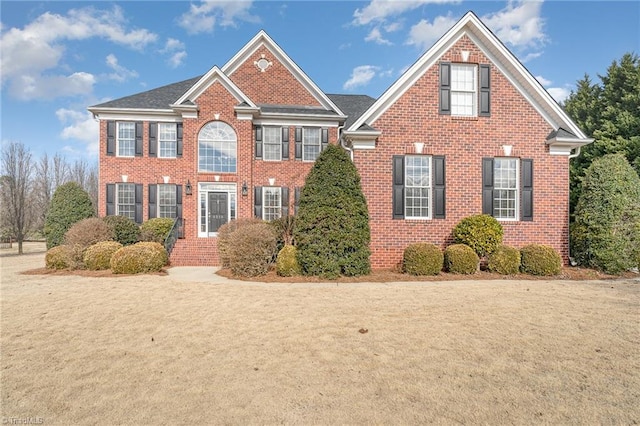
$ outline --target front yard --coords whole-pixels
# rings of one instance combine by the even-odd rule
[[[640,330],[638,326],[640,303],[640,280],[577,281],[551,280],[517,280],[372,283],[265,283],[217,280],[210,282],[184,282],[171,275],[94,277],[19,274],[44,265],[44,253],[1,257],[1,415],[4,419],[41,419],[46,424],[245,424],[249,423],[360,424],[472,423],[629,424],[640,423]]]

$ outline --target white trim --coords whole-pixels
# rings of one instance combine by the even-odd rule
[[[174,122],[178,123],[183,121],[181,116],[176,114],[176,112],[172,110],[163,110],[119,109],[89,109],[89,111],[93,113],[95,119],[101,120],[128,121],[155,121]]]
[[[433,168],[433,156],[417,155],[409,154],[404,156],[404,172],[405,174],[403,178],[404,185],[405,191],[404,189],[403,212],[404,220],[433,220],[433,200],[434,192],[433,175],[434,177]],[[407,166],[407,158],[422,158],[427,158],[428,162],[429,176],[429,182],[428,191],[429,195],[428,200],[428,214],[426,217],[422,216],[406,216],[407,203],[406,186]],[[425,187],[417,187],[421,189]]]
[[[573,149],[579,149],[595,140],[591,138],[581,139],[556,137],[556,138],[551,139],[546,142],[549,147],[549,152],[551,155],[566,156],[571,156]]]
[[[220,82],[233,97],[239,102],[245,102],[252,107],[256,107],[249,97],[244,94],[225,74],[215,65],[175,102],[171,107],[178,109],[187,107],[181,104],[187,101],[191,101],[194,102],[204,91],[216,82]]]
[[[115,138],[115,146],[116,150],[115,155],[116,157],[125,158],[134,158],[136,153],[136,123],[131,121],[116,121]],[[124,155],[120,153],[120,142],[121,142],[119,129],[120,129],[121,124],[133,124],[133,155]]]
[[[522,189],[520,186],[520,167],[521,159],[513,157],[507,157],[501,156],[499,157],[494,157],[494,167],[493,171],[494,177],[494,181],[495,183],[495,160],[501,160],[514,161],[516,166],[516,170],[515,174],[516,176],[515,193],[515,218],[505,218],[497,217],[493,216],[493,210],[492,215],[496,220],[504,222],[516,222],[521,221],[520,212],[520,201],[522,194]],[[514,190],[507,188],[497,188],[494,184],[493,190]],[[492,201],[494,201],[492,194]]]
[[[263,186],[262,189],[262,207],[261,216],[263,220],[268,221],[265,217],[265,211],[266,207],[267,207],[265,202],[266,198],[265,194],[267,190],[272,189],[277,189],[279,194],[278,196],[280,204],[279,210],[279,217],[273,219],[269,219],[269,221],[278,219],[282,217],[282,206],[283,202],[282,191],[282,187],[276,186]]]
[[[218,233],[216,232],[201,231],[201,223],[202,219],[201,210],[201,198],[203,193],[216,192],[226,192],[228,197],[228,221],[232,220],[236,218],[238,214],[238,205],[237,184],[233,183],[203,182],[198,182],[198,192],[196,205],[198,222],[197,223],[198,238],[206,238],[217,237]],[[231,198],[231,194],[235,195],[235,207],[236,217],[232,218],[231,215],[232,207]],[[208,197],[205,203],[205,219],[208,215]],[[208,229],[208,221],[206,225]]]
[[[340,126],[339,122],[324,120],[306,120],[284,117],[261,117],[253,120],[253,124],[267,126],[289,126],[302,127],[306,126],[311,127],[327,127],[336,128]]]

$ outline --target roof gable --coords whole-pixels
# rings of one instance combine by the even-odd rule
[[[245,103],[251,107],[256,107],[252,100],[247,97],[216,65],[211,70],[204,75],[175,102],[171,107],[177,107],[190,104],[196,104],[197,99],[208,87],[217,82],[223,85],[230,94],[240,103]]]
[[[408,90],[412,87],[419,78],[429,69],[434,66],[440,57],[465,35],[479,48],[546,121],[555,129],[563,127],[569,130],[581,139],[586,139],[585,135],[542,86],[520,62],[506,47],[481,21],[473,12],[469,11],[425,53],[394,83],[346,130],[350,132],[356,131],[364,125],[371,125]]]

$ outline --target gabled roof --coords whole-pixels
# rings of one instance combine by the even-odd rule
[[[195,100],[199,96],[209,87],[216,82],[220,82],[236,99],[240,103],[246,103],[252,107],[257,107],[225,74],[215,65],[178,99],[172,106],[184,105],[188,100],[195,104]]]
[[[258,48],[264,46],[271,51],[274,55],[282,64],[323,107],[329,110],[333,110],[340,115],[344,116],[343,112],[338,107],[302,70],[268,35],[264,30],[261,30],[239,51],[221,68],[223,73],[230,76],[244,63],[253,55]]]
[[[586,136],[542,86],[494,34],[481,21],[473,12],[469,11],[423,55],[353,123],[346,130],[350,132],[356,131],[366,124],[371,125],[390,107],[449,49],[464,35],[468,36],[483,52],[511,83],[530,103],[555,130],[562,127],[574,134],[579,139],[588,140]]]

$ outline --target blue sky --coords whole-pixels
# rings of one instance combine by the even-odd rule
[[[0,1],[0,52],[2,85],[0,141],[4,144],[11,141],[23,142],[36,155],[61,153],[70,160],[97,158],[98,124],[86,110],[88,106],[204,74],[214,65],[222,66],[260,30],[264,29],[325,93],[358,93],[377,97],[468,10],[473,10],[514,53],[558,101],[562,101],[587,72],[594,80],[626,52],[640,53],[640,1],[490,1],[433,0],[307,1],[202,1]]]

